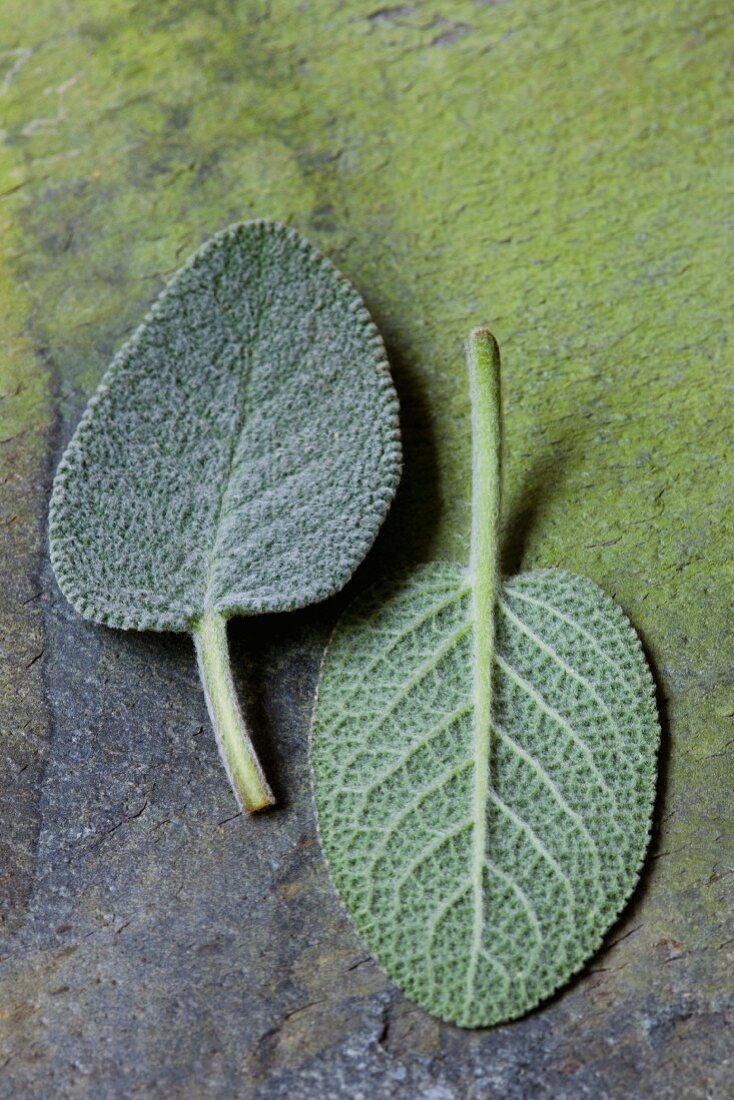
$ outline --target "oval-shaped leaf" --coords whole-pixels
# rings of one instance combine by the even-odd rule
[[[207,703],[223,761],[240,804],[253,811],[273,803],[239,709],[227,659],[226,620],[233,615],[292,609],[326,597],[344,585],[373,542],[397,487],[401,464],[396,399],[379,335],[356,292],[325,258],[293,230],[262,220],[232,226],[207,242],[172,279],[139,329],[116,357],[86,411],[60,463],[54,483],[50,515],[50,556],[61,590],[82,615],[111,626],[192,632]]]
[[[596,948],[635,885],[648,838],[654,793],[658,728],[651,678],[637,637],[619,608],[590,581],[559,571],[545,570],[521,575],[502,585],[497,614],[489,745],[478,744],[473,669],[474,624],[471,586],[466,571],[449,564],[434,564],[396,585],[376,587],[358,600],[340,621],[325,656],[312,735],[312,754],[320,834],[334,882],[360,934],[385,969],[409,996],[433,1013],[464,1026],[487,1025],[525,1013],[570,977]]]
[[[116,627],[187,632],[205,610],[226,616],[295,608],[326,597],[344,585],[373,542],[396,489],[400,467],[397,403],[379,336],[358,295],[330,263],[293,230],[264,220],[230,227],[207,242],[172,279],[137,332],[116,357],[89,406],[59,466],[50,507],[51,561],[63,592],[82,615]]]
[[[387,971],[417,1001],[443,1018],[467,1026],[488,1025],[520,1015],[549,994],[579,968],[597,945],[633,888],[647,842],[653,801],[658,730],[651,677],[637,637],[619,609],[591,582],[560,571],[542,570],[501,583],[498,565],[502,441],[499,349],[487,329],[473,330],[467,346],[472,410],[472,509],[470,562],[466,569],[446,563],[423,567],[406,581],[365,595],[339,624],[325,657],[313,730],[312,753],[320,833],[335,882],[356,925]]]

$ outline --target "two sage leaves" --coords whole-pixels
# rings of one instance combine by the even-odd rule
[[[647,842],[654,788],[658,730],[651,679],[637,639],[620,610],[589,581],[547,569],[502,582],[498,564],[501,438],[498,352],[490,334],[477,329],[468,344],[473,422],[473,497],[470,565],[437,563],[375,588],[358,599],[338,624],[323,665],[312,735],[312,757],[320,834],[334,882],[359,932],[389,974],[428,1011],[468,1027],[514,1018],[538,1003],[585,962],[632,891]],[[50,512],[51,559],[61,589],[81,615],[114,627],[191,633],[217,744],[240,806],[255,811],[273,802],[236,698],[227,651],[226,623],[231,616],[292,609],[329,596],[343,586],[371,546],[397,488],[401,460],[395,396],[379,336],[354,289],[305,240],[286,227],[260,220],[230,227],[203,246],[172,279],[137,332],[115,357],[63,457],[55,479]]]
[[[312,759],[320,837],[335,885],[358,931],[385,970],[408,995],[433,1014],[463,1026],[489,1025],[524,1014],[570,978],[596,949],[634,887],[648,841],[654,795],[659,732],[652,679],[637,636],[619,608],[591,581],[557,570],[537,570],[503,581],[498,568],[501,439],[498,349],[487,330],[475,330],[468,347],[473,429],[472,523],[470,564],[433,563],[360,596],[338,624],[324,659],[312,732]]]
[[[235,694],[227,652],[226,622],[231,616],[294,609],[329,596],[344,585],[371,546],[396,491],[401,465],[397,400],[378,333],[357,293],[324,257],[292,229],[260,219],[234,226],[211,238],[172,279],[139,329],[117,355],[91,400],[58,468],[50,508],[50,558],[62,592],[83,616],[115,627],[192,633],[212,723],[223,760],[239,803],[250,811],[269,805],[273,797],[256,757]]]

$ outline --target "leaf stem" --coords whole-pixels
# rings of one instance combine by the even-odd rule
[[[477,328],[470,333],[467,349],[472,415],[472,514],[470,567],[475,576],[489,576],[492,589],[496,588],[499,571],[498,543],[501,496],[501,450],[502,436],[500,390],[500,357],[498,345],[489,329]],[[492,614],[494,600],[487,609]]]
[[[481,949],[484,924],[484,871],[486,864],[487,829],[490,771],[492,704],[492,677],[495,642],[495,607],[499,583],[499,539],[501,463],[500,360],[498,345],[488,330],[479,328],[472,331],[468,339],[467,350],[472,416],[472,511],[470,560],[469,565],[472,590],[473,650],[474,763],[472,867],[473,923],[470,963],[467,971],[466,1004],[471,1003],[474,993],[474,978]]]
[[[239,707],[230,668],[225,618],[217,612],[205,611],[195,627],[193,633],[198,665],[208,709],[220,754],[239,805],[243,809],[254,812],[274,804],[274,799],[254,750],[249,733]]]
[[[467,349],[472,415],[472,506],[470,568],[473,596],[473,614],[475,638],[475,686],[481,693],[477,715],[478,728],[489,730],[491,715],[491,678],[494,644],[495,606],[499,583],[499,532],[501,493],[501,455],[502,435],[500,403],[500,358],[498,346],[492,334],[486,329],[477,328],[470,334]]]

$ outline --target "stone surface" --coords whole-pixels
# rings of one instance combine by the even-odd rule
[[[0,795],[3,922],[0,1015],[0,1097],[195,1097],[468,1100],[562,1097],[726,1098],[733,1093],[734,725],[732,507],[731,123],[727,4],[722,0],[444,2],[387,6],[329,2],[69,0],[4,1],[0,71],[0,209],[2,640]],[[561,565],[593,578],[617,598],[643,635],[658,680],[665,730],[654,844],[634,900],[582,976],[535,1014],[508,1026],[474,1033],[440,1025],[399,996],[364,953],[332,893],[316,841],[305,746],[319,654],[342,599],[294,616],[237,623],[232,633],[236,667],[282,807],[253,821],[237,816],[213,745],[188,640],[116,633],[81,622],[59,596],[45,560],[45,510],[55,463],[107,361],[186,254],[228,221],[258,215],[287,221],[316,241],[357,285],[386,336],[402,401],[407,460],[403,485],[383,536],[353,585],[408,562],[466,554],[469,442],[461,341],[471,324],[490,323],[503,346],[508,437],[505,568]]]

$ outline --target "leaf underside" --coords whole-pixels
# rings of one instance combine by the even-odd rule
[[[396,489],[400,468],[397,403],[379,336],[356,292],[325,258],[294,231],[266,220],[238,224],[212,238],[174,276],[142,325],[113,361],[63,458],[55,480],[50,517],[51,559],[62,590],[81,614],[112,626],[187,631],[205,610],[226,616],[299,607],[335,592],[347,581],[374,539]]]
[[[339,622],[324,660],[312,735],[312,757],[320,835],[334,882],[358,930],[383,967],[408,995],[434,1014],[464,1026],[488,1025],[517,1017],[539,1003],[578,970],[597,947],[634,887],[649,836],[659,735],[652,681],[639,641],[620,609],[590,581],[554,569],[527,573],[502,584],[497,612],[489,768],[486,796],[477,806],[473,716],[471,591],[468,576],[459,566],[436,563],[391,586],[378,586],[359,599]]]

